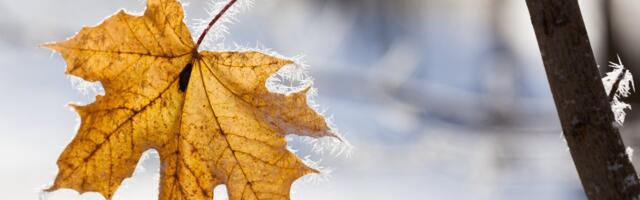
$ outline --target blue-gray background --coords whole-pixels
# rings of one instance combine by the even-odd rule
[[[287,56],[304,54],[319,91],[318,103],[334,116],[336,124],[355,147],[351,156],[313,155],[314,159],[322,159],[322,165],[334,169],[325,181],[298,181],[293,186],[292,199],[341,199],[585,199],[560,129],[524,1],[492,0],[268,0],[257,0],[254,8],[238,15],[239,22],[232,25],[226,41],[252,45],[259,43]],[[144,10],[144,2],[117,0],[0,0],[0,194],[3,199],[101,199],[100,195],[89,193],[81,196],[68,189],[43,195],[39,191],[51,183],[57,171],[55,160],[75,134],[78,118],[66,105],[69,101],[90,102],[91,97],[78,92],[63,73],[65,65],[61,57],[37,46],[44,42],[58,40],[71,36],[84,25],[94,25],[120,8],[135,11]],[[616,35],[629,59],[640,50],[639,1],[621,0],[614,3]],[[152,156],[139,164],[140,170],[117,191],[116,199],[156,199],[158,159]],[[589,1],[580,1],[595,51],[600,56],[603,51],[604,20],[599,0]],[[639,143],[637,114],[631,113],[623,131],[626,143],[634,148]],[[187,22],[207,18],[204,0],[188,0]],[[305,153],[305,144],[296,144]]]

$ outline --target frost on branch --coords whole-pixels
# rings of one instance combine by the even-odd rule
[[[620,126],[622,126],[624,122],[626,114],[624,109],[631,109],[631,105],[628,104],[619,100],[622,98],[628,97],[631,93],[635,91],[632,74],[629,70],[624,68],[624,66],[619,57],[618,59],[619,64],[612,62],[611,61],[609,67],[612,68],[612,71],[606,73],[605,77],[602,79],[605,90],[607,94],[610,98],[611,107],[613,112],[615,116],[615,122]]]

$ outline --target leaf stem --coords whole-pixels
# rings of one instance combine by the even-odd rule
[[[196,44],[195,49],[196,52],[197,50],[204,39],[206,35],[216,22],[222,17],[225,12],[227,12],[230,7],[238,1],[236,0],[230,0],[215,17],[212,19],[199,37]]]

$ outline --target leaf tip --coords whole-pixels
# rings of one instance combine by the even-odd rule
[[[312,174],[319,174],[321,173],[320,170],[309,167],[306,167],[303,173],[303,175]]]
[[[295,61],[287,59],[282,59],[282,65],[296,64],[295,63]]]
[[[46,43],[41,44],[37,47],[42,48],[44,48],[56,51],[60,50],[59,49],[59,47],[57,43],[55,42],[48,42]]]
[[[49,193],[47,192],[52,192],[58,189],[60,189],[55,185],[53,185],[49,187],[42,190],[44,192]]]

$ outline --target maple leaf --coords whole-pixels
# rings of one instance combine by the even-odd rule
[[[317,171],[307,166],[286,148],[285,134],[295,134],[314,137],[335,136],[326,123],[324,118],[308,106],[306,96],[310,86],[287,95],[269,92],[265,85],[265,80],[292,61],[256,52],[197,52],[198,45],[192,41],[189,30],[183,21],[184,14],[181,4],[175,0],[148,0],[146,10],[142,16],[133,16],[121,10],[95,27],[84,28],[69,40],[42,45],[60,53],[67,63],[66,73],[90,81],[101,81],[106,95],[96,97],[95,102],[87,105],[72,105],[81,117],[81,124],[75,137],[62,153],[58,161],[59,172],[54,183],[47,191],[63,188],[75,189],[81,193],[92,191],[111,199],[123,180],[131,176],[142,153],[150,148],[159,151],[161,162],[160,189],[159,200],[184,199],[212,199],[215,185],[226,184],[230,199],[289,199],[289,192],[292,182],[303,175]]]

